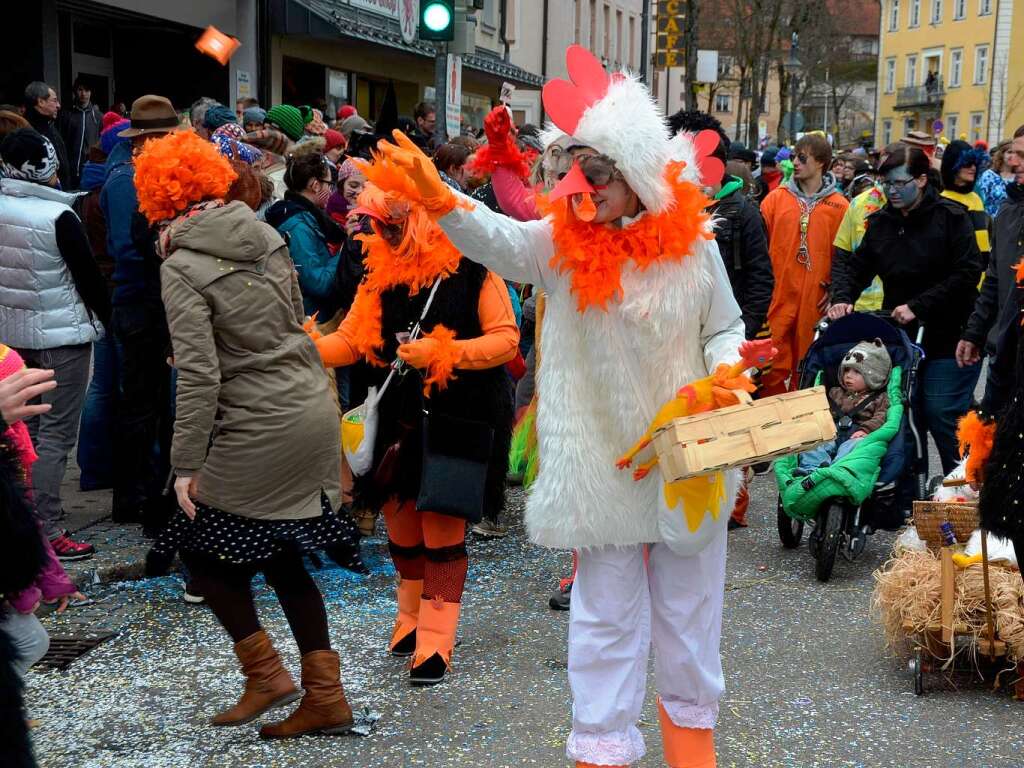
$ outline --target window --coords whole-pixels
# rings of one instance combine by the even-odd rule
[[[610,59],[612,46],[611,41],[612,30],[611,25],[611,11],[610,6],[606,4],[603,8],[603,55],[606,61]]]
[[[943,0],[931,0],[931,7],[930,24],[937,25],[942,22],[943,12]]]
[[[588,46],[591,51],[596,53],[597,49],[597,13],[596,0],[590,0],[589,7],[590,14],[589,17],[589,31]]]
[[[958,48],[950,50],[950,66],[948,82],[948,87],[953,88],[962,86],[963,56],[963,49]]]
[[[615,44],[616,56],[616,62],[620,65],[622,64],[624,55],[623,36],[623,32],[624,28],[623,23],[623,14],[621,10],[616,10],[616,40]]]
[[[988,57],[989,49],[989,45],[978,45],[975,49],[973,81],[974,85],[984,85],[987,81]]]
[[[732,110],[731,105],[731,94],[717,94],[715,97],[715,112],[720,113],[731,113]]]
[[[992,11],[992,0],[980,0],[979,7],[979,15],[984,16],[991,15]]]
[[[885,69],[884,92],[887,93],[892,93],[895,91],[896,83],[896,58],[888,58],[885,62]]]
[[[906,63],[906,71],[905,86],[909,87],[916,85],[917,75],[917,55],[908,55]]]
[[[633,69],[639,69],[639,66],[636,60],[636,17],[632,15],[629,19],[629,66]]]
[[[966,16],[966,6],[967,0],[953,0],[953,20],[963,20]]]
[[[921,0],[910,0],[908,26],[910,28],[914,28],[919,27],[920,23]]]
[[[945,134],[951,141],[959,138],[959,118],[958,114],[949,114],[946,119]]]
[[[882,145],[886,146],[892,143],[892,134],[893,124],[891,119],[885,119],[882,123]]]
[[[718,61],[718,75],[720,79],[727,77],[731,71],[734,65],[734,61],[732,57],[724,55],[720,55]]]
[[[903,135],[905,136],[916,129],[916,119],[912,117],[903,119]]]
[[[507,0],[505,28],[505,37],[510,43],[514,44],[517,38],[518,22],[519,11],[517,0]]]
[[[982,139],[982,134],[983,112],[972,112],[970,116],[970,141],[972,144]]]
[[[889,11],[889,21],[888,28],[890,32],[898,30],[900,9],[900,0],[891,0]]]

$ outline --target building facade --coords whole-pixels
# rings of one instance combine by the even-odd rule
[[[87,0],[36,0],[11,5],[6,18],[19,35],[9,35],[0,58],[0,102],[20,104],[25,84],[38,78],[52,84],[65,102],[71,99],[71,83],[81,75],[93,85],[93,101],[104,109],[148,93],[167,95],[182,112],[199,96],[210,96],[231,105],[240,97],[253,96],[265,105],[281,103],[318,105],[331,117],[339,105],[350,102],[371,121],[378,113],[389,83],[394,85],[400,114],[411,115],[415,103],[435,97],[437,47],[415,37],[417,0]],[[484,0],[482,8],[475,9],[470,33],[476,49],[462,57],[462,123],[478,129],[506,83],[516,86],[510,103],[517,123],[542,124],[544,117],[540,88],[550,77],[565,77],[565,49],[575,42],[593,51],[609,69],[642,69],[642,0]],[[225,67],[195,50],[194,43],[208,24],[241,40],[241,46]]]
[[[1024,4],[1020,0],[884,0],[881,20],[878,87],[879,103],[875,139],[881,147],[914,129],[953,139],[984,140],[992,145],[1011,135],[1016,127],[1024,123]]]

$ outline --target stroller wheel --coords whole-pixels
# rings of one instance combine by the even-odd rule
[[[778,530],[781,542],[784,548],[789,549],[796,549],[800,544],[802,539],[804,524],[802,521],[790,517],[784,510],[780,496],[778,500],[777,511],[777,518]]]
[[[862,554],[866,547],[867,539],[870,529],[868,526],[861,526],[861,528],[847,538],[846,543],[842,551],[844,557],[847,561],[852,562]]]
[[[820,510],[818,516],[818,542],[815,555],[815,573],[818,580],[826,583],[831,577],[834,567],[837,554],[842,540],[843,510],[841,505],[836,503],[829,503]]]

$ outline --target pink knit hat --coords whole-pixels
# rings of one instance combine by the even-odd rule
[[[24,361],[19,354],[13,349],[3,344],[0,344],[0,380],[3,380],[20,370],[26,367]]]
[[[101,133],[109,128],[126,119],[121,115],[112,111],[108,111],[102,116],[101,123]]]

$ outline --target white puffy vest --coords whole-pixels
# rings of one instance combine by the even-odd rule
[[[44,349],[89,343],[102,337],[102,324],[91,316],[75,286],[72,276],[58,249],[54,222],[69,209],[76,196],[22,180],[2,179],[0,183],[0,341],[12,347],[27,349]]]

